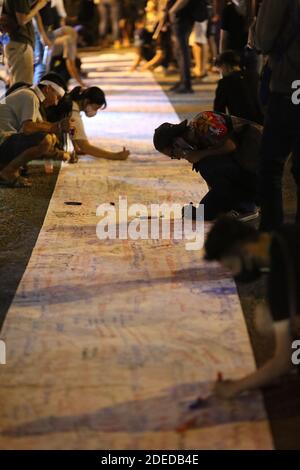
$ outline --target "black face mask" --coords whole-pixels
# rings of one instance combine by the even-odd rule
[[[238,282],[244,283],[248,283],[253,282],[259,279],[262,275],[263,274],[261,270],[257,265],[253,259],[252,263],[250,268],[247,264],[243,258],[241,261],[242,262],[242,266],[241,270],[239,274],[235,276],[235,280]]]

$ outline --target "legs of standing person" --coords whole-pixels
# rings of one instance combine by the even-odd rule
[[[195,63],[194,74],[198,77],[203,77],[207,75],[208,52],[207,33],[207,20],[202,22],[195,22],[194,26],[193,31],[190,37],[190,45],[192,45],[193,54]]]
[[[173,31],[176,43],[177,51],[178,63],[180,71],[180,78],[181,86],[187,90],[191,90],[191,70],[190,72],[191,65],[189,45],[189,37],[191,33],[193,25],[193,21],[185,19],[178,19],[173,24]]]
[[[108,31],[108,19],[109,21],[108,12],[108,8],[106,4],[102,0],[102,2],[98,4],[98,9],[100,18],[99,27],[99,32],[100,38],[102,41],[105,37]]]
[[[7,63],[10,81],[10,86],[11,86],[18,82],[25,82],[29,84],[33,84],[34,62],[34,55],[32,45],[12,41],[5,46],[4,50],[5,58]]]
[[[207,44],[194,43],[193,48],[193,53],[195,65],[194,72],[195,76],[199,78],[205,77],[207,74],[207,65],[208,51]]]
[[[272,93],[268,107],[262,142],[261,157],[260,180],[261,220],[260,229],[266,231],[270,231],[278,229],[283,223],[283,219],[282,180],[285,163],[290,153],[297,144],[299,139],[300,117],[300,107],[293,105],[290,96]],[[294,177],[296,174],[296,183],[300,188],[300,181],[298,175],[298,163],[294,168]]]
[[[111,15],[112,29],[114,44],[115,47],[118,48],[120,47],[120,29],[119,25],[120,17],[120,7],[119,0],[111,0]]]
[[[34,60],[34,85],[37,85],[40,81],[42,77],[46,72],[46,66],[44,63],[44,53],[45,49],[40,37],[38,29],[36,25],[34,25],[35,35],[35,39]]]

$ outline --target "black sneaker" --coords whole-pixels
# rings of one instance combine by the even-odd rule
[[[183,85],[181,85],[173,91],[177,94],[190,94],[194,93],[193,89],[191,87],[187,87]]]
[[[25,178],[29,177],[29,172],[28,167],[29,166],[25,165],[24,166],[20,168],[19,172],[21,177],[25,177]]]
[[[168,91],[173,92],[171,91],[175,91],[181,86],[181,82],[178,82],[176,83],[172,86],[170,87]]]
[[[227,213],[228,216],[236,219],[242,222],[246,222],[257,219],[259,217],[260,213],[258,208],[256,208],[256,209],[250,212],[240,212],[233,210]]]

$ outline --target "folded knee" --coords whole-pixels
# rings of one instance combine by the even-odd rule
[[[39,145],[39,151],[42,153],[49,153],[52,151],[53,151],[56,141],[56,139],[51,134],[47,134],[42,140]]]

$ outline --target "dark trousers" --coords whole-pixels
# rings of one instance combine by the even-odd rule
[[[293,167],[292,171],[297,187],[298,206],[297,217],[297,222],[300,222],[300,112],[300,106],[294,105],[291,100],[290,96],[276,93],[272,93],[269,101],[262,141],[261,154],[260,182],[259,187],[261,206],[261,222],[260,229],[266,231],[270,231],[278,229],[283,223],[283,218],[282,180],[285,163],[291,152],[293,153]]]
[[[184,19],[178,17],[172,25],[172,29],[175,40],[176,46],[176,55],[180,72],[180,78],[181,84],[188,88],[191,88],[191,61],[189,43],[189,37],[192,31],[194,20],[186,18]]]
[[[32,134],[25,134],[21,133],[12,135],[5,140],[0,147],[0,171],[2,170],[23,153],[28,150],[39,145],[47,134],[42,132],[37,132]]]
[[[233,210],[241,211],[245,212],[252,211],[255,206],[257,191],[257,176],[241,168],[236,161],[237,154],[230,155],[210,156],[197,163],[197,170],[205,180],[209,187],[209,191],[199,204],[204,204],[204,214],[205,220],[213,220],[223,213]]]

